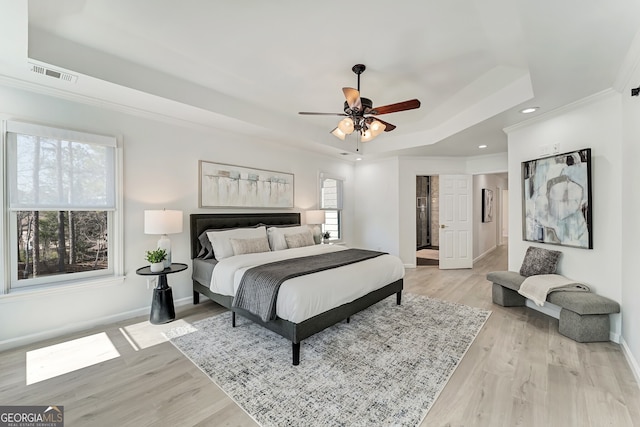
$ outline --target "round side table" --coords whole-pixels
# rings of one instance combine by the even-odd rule
[[[156,286],[153,290],[153,296],[150,315],[150,324],[161,324],[170,322],[175,319],[175,312],[172,293],[172,289],[168,286],[167,279],[167,274],[175,273],[186,270],[189,267],[185,264],[179,263],[172,263],[170,266],[159,272],[151,272],[150,266],[143,267],[136,270],[136,274],[144,276],[158,276],[158,281]]]

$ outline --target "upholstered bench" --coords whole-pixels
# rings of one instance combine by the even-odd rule
[[[618,303],[610,299],[591,292],[580,292],[559,291],[549,293],[546,300],[552,304],[561,307],[559,319],[559,333],[579,342],[588,342],[609,341],[610,322],[609,314],[620,312],[620,307]],[[518,293],[521,285],[527,277],[536,274],[555,274],[559,252],[530,247],[527,252],[520,272],[504,271],[491,272],[486,277],[492,284],[492,299],[494,303],[505,307],[518,306],[525,306],[526,298]],[[550,262],[548,258],[556,258]],[[547,259],[541,261],[541,257]],[[539,265],[535,266],[536,261]]]

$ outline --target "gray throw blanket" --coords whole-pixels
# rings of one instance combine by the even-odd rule
[[[282,283],[289,279],[358,262],[377,257],[386,253],[359,249],[347,249],[347,250],[285,260],[266,264],[248,269],[243,275],[233,301],[232,307],[242,308],[258,316],[264,321],[275,319],[276,315],[276,302],[279,289]]]

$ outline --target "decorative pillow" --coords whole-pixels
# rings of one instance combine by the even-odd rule
[[[312,233],[308,229],[306,232],[294,234],[285,234],[284,237],[288,248],[296,248],[315,245]]]
[[[248,254],[252,253],[269,252],[270,250],[269,244],[266,235],[258,238],[242,239],[228,239],[231,245],[234,253],[234,255]]]
[[[535,275],[548,274],[555,274],[557,269],[559,258],[562,253],[563,252],[530,246],[527,250],[519,274],[526,277]]]
[[[206,230],[205,232],[201,233],[198,239],[201,245],[201,249],[197,257],[203,259],[214,259],[214,253],[212,245],[207,235],[207,231],[214,231],[212,230]]]
[[[246,239],[266,237],[266,227],[262,226],[257,228],[242,228],[218,231],[210,231],[206,233],[212,245],[215,258],[219,261],[234,255],[233,247],[231,246],[230,239]]]
[[[287,243],[285,239],[285,235],[290,234],[297,234],[305,232],[311,232],[309,226],[305,225],[300,226],[286,227],[269,227],[267,230],[268,237],[270,246],[272,251],[283,250],[288,248]]]

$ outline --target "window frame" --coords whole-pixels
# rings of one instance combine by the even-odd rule
[[[18,280],[18,257],[16,249],[18,242],[17,229],[15,225],[17,221],[17,210],[11,210],[9,203],[9,177],[10,169],[7,164],[8,154],[7,122],[16,122],[30,124],[35,122],[5,117],[0,117],[1,124],[0,175],[0,184],[3,189],[3,196],[0,200],[0,208],[3,212],[0,216],[0,227],[3,231],[3,236],[0,240],[0,271],[4,284],[0,289],[0,297],[5,297],[12,294],[46,290],[67,289],[79,286],[85,288],[93,284],[101,287],[106,283],[122,283],[124,278],[124,237],[122,208],[123,204],[123,166],[122,139],[121,135],[110,137],[115,140],[113,165],[115,201],[113,209],[80,209],[86,211],[107,211],[107,231],[109,238],[108,267],[107,269],[57,275],[49,275],[36,278]],[[79,132],[65,127],[45,125],[46,127],[63,132],[81,133],[103,137],[97,133]],[[33,126],[42,126],[37,123]],[[56,209],[65,211],[69,209]]]
[[[320,172],[318,178],[318,205],[320,210],[333,212],[334,210],[337,214],[338,230],[339,236],[335,237],[330,237],[329,241],[335,243],[344,241],[344,231],[342,217],[342,212],[344,208],[343,204],[344,198],[344,184],[345,180],[344,178],[330,173]],[[339,182],[338,193],[337,195],[336,208],[324,208],[323,191],[323,181],[328,179]],[[326,232],[325,224],[322,224],[322,232]]]

